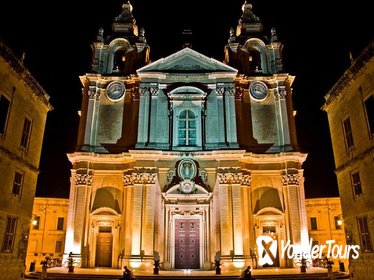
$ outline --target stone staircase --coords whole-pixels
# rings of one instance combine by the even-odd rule
[[[118,275],[103,275],[64,273],[49,273],[43,278],[43,274],[39,272],[35,272],[26,275],[25,279],[34,279],[57,280],[120,280],[123,278]],[[240,276],[226,275],[157,275],[140,275],[135,277],[138,280],[174,280],[193,279],[210,280],[214,279],[219,280],[239,280]],[[254,280],[262,280],[260,279],[269,280],[301,280],[305,279],[314,280],[329,280],[327,273],[321,273],[291,274],[283,274],[261,275],[253,275],[252,278]],[[349,279],[349,275],[347,273],[337,272],[333,272],[333,279]]]

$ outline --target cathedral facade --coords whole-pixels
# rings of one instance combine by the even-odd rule
[[[225,269],[238,268],[248,265],[261,268],[260,260],[264,252],[255,241],[261,236],[269,236],[278,249],[274,254],[265,249],[270,259],[266,265],[280,267],[292,267],[296,262],[281,255],[281,241],[302,245],[308,242],[304,189],[303,165],[307,155],[298,151],[292,102],[292,85],[295,77],[283,72],[282,47],[273,28],[267,35],[260,20],[252,11],[252,5],[245,2],[242,8],[243,12],[236,30],[231,28],[223,62],[208,57],[188,47],[151,63],[149,57],[150,48],[144,35],[144,29],[139,30],[133,17],[131,3],[123,4],[121,14],[115,18],[109,36],[101,29],[92,45],[93,53],[92,72],[80,77],[83,87],[82,107],[77,147],[68,157],[72,164],[69,212],[66,239],[65,254],[72,254],[81,267],[110,267],[117,268],[128,265],[134,268],[145,269],[153,264],[154,260],[160,260],[162,269],[211,269],[218,259]]]

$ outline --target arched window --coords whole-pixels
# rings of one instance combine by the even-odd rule
[[[125,68],[126,54],[126,50],[124,49],[118,49],[114,54],[113,68],[113,72],[121,73],[124,72]]]
[[[249,51],[249,60],[250,70],[253,74],[254,73],[262,72],[261,60],[261,56],[259,52],[257,50],[251,49]]]
[[[191,110],[184,110],[179,114],[178,127],[178,145],[181,146],[195,146],[196,144],[196,118],[194,112]]]

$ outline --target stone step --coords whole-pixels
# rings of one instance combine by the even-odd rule
[[[42,273],[38,272],[34,272],[26,275],[25,279],[35,279],[58,280],[105,280],[122,280],[122,277],[118,275],[79,274],[69,273],[48,273],[46,277],[42,279]],[[214,280],[212,279],[221,280],[239,280],[240,276],[224,275],[156,275],[138,275],[135,279],[142,280],[172,280],[191,279]],[[260,275],[253,275],[251,279],[255,280],[301,280],[305,279],[310,280],[329,280],[327,273],[306,273],[304,274],[282,274]],[[348,273],[334,272],[333,275],[333,279],[349,279]]]

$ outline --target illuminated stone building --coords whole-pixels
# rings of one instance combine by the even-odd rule
[[[308,239],[304,192],[304,181],[302,165],[308,155],[298,152],[292,102],[292,85],[295,77],[283,72],[282,43],[278,41],[276,31],[264,32],[262,22],[252,11],[252,6],[246,2],[236,31],[231,29],[223,63],[186,47],[175,53],[150,63],[148,45],[144,36],[144,29],[138,30],[131,12],[131,4],[125,3],[121,14],[115,18],[109,36],[101,29],[93,46],[92,72],[80,77],[83,87],[83,96],[77,150],[67,156],[72,164],[70,198],[65,254],[72,252],[82,267],[120,267],[125,264],[135,268],[145,269],[159,256],[163,269],[211,269],[216,256],[221,256],[222,269],[232,269],[256,262],[256,238],[265,234],[281,244],[280,240],[289,240],[294,244],[308,243]],[[289,267],[295,264],[275,253],[272,257],[272,266]]]
[[[336,168],[336,173],[341,200],[347,239],[348,244],[359,244],[361,248],[360,257],[356,260],[351,260],[351,270],[354,279],[371,279],[374,274],[373,242],[374,228],[374,192],[373,188],[374,178],[374,86],[374,41],[372,41],[352,63],[352,64],[332,88],[325,97],[326,101],[322,109],[327,112]]]
[[[340,199],[339,197],[326,197],[322,198],[314,198],[306,199],[306,211],[308,219],[308,224],[309,238],[313,239],[312,245],[325,245],[327,241],[332,240],[336,241],[332,244],[342,246],[344,249],[346,244],[346,239]],[[339,266],[339,261],[344,262],[346,269],[348,264],[348,259],[330,259],[334,261],[334,265],[337,269]],[[324,249],[325,257],[327,254],[327,248]],[[316,261],[314,265],[317,265]]]
[[[50,259],[49,266],[58,266],[62,265],[65,239],[67,218],[68,215],[69,199],[53,198],[35,197],[30,228],[29,238],[27,250],[26,263],[27,270],[33,261],[35,265],[35,269],[41,269],[41,262],[48,258]]]
[[[29,229],[37,179],[39,172],[39,163],[47,114],[52,108],[49,102],[49,96],[12,51],[6,46],[4,42],[0,41],[0,192],[0,274],[2,278],[8,280],[21,279],[25,269],[25,261]]]

